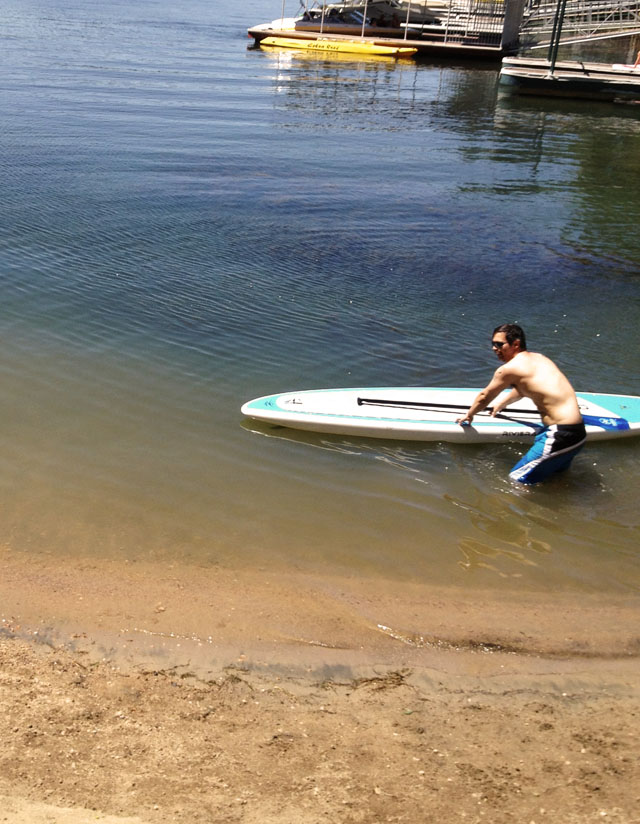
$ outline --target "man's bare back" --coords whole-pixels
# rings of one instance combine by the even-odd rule
[[[497,369],[494,378],[498,381],[514,388],[520,396],[530,398],[540,412],[543,423],[548,426],[556,424],[571,424],[580,423],[582,419],[573,387],[558,367],[547,357],[539,353],[525,351],[518,354],[510,361]],[[499,412],[505,405],[494,405],[493,415]]]

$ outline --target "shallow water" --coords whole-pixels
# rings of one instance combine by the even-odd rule
[[[590,445],[569,472],[537,489],[515,489],[505,477],[521,451],[514,445],[389,444],[265,429],[242,421],[238,407],[248,398],[285,389],[355,385],[483,385],[495,366],[487,339],[496,323],[516,319],[528,330],[530,346],[554,357],[580,390],[640,394],[637,330],[640,313],[639,234],[640,109],[631,107],[505,98],[496,92],[497,67],[468,63],[330,59],[247,49],[246,27],[280,14],[262,2],[96,2],[61,0],[43,4],[0,0],[5,31],[0,98],[2,361],[0,542],[23,551],[267,568],[287,567],[485,588],[573,589],[594,593],[637,591],[640,581],[640,522],[636,511],[640,455],[636,441]]]

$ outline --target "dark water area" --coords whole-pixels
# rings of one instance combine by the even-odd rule
[[[565,475],[536,490],[515,490],[505,476],[521,451],[516,445],[389,444],[256,429],[242,421],[238,408],[251,397],[281,390],[350,385],[483,386],[495,366],[487,338],[497,322],[518,321],[527,329],[531,347],[554,357],[579,390],[638,394],[640,108],[503,97],[497,93],[497,66],[467,63],[337,59],[251,49],[246,27],[280,15],[264,2],[119,2],[0,0],[2,31],[0,107],[0,211],[1,459],[0,542],[19,551],[155,559],[164,562],[295,568],[454,583],[464,587],[572,589],[603,593],[637,591],[640,580],[640,523],[636,509],[640,454],[636,441],[591,444]]]

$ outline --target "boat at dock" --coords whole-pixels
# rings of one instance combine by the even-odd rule
[[[304,13],[294,19],[294,27],[296,31],[306,31],[355,36],[404,38],[405,34],[413,36],[427,26],[442,26],[442,22],[437,13],[426,4],[409,3],[405,8],[400,0],[370,0],[366,3],[361,0],[345,0],[345,2],[314,6],[306,9]]]

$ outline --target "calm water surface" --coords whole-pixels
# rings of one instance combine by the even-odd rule
[[[279,390],[346,385],[484,385],[495,365],[487,340],[497,322],[517,320],[528,330],[531,346],[554,357],[580,389],[640,394],[637,332],[640,319],[640,108],[502,98],[496,91],[497,67],[458,63],[330,59],[248,50],[247,26],[278,16],[281,6],[266,2],[132,0],[0,0],[0,120],[1,458],[0,542],[22,551],[305,569],[452,583],[468,587],[575,589],[591,592],[637,591],[640,584],[639,445],[633,441],[591,445],[568,474],[536,489],[514,489],[505,476],[521,450],[515,445],[467,447],[359,441],[260,428],[242,421],[238,408],[245,399]]]

